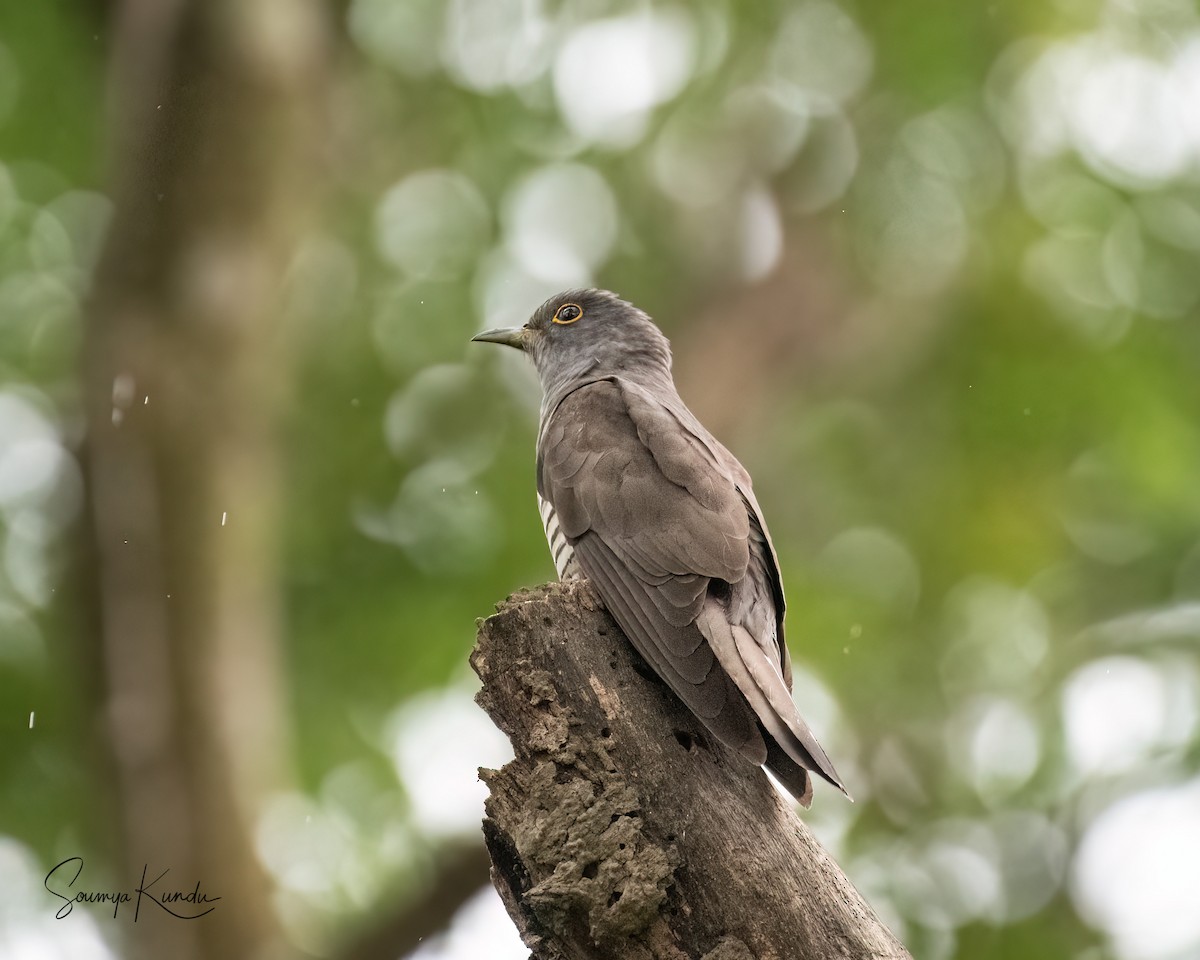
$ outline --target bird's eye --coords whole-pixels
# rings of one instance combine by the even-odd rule
[[[570,303],[561,305],[552,319],[554,323],[562,325],[570,324],[576,322],[583,314],[582,308],[578,305],[573,303]]]

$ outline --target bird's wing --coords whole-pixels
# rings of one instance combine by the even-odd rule
[[[736,582],[745,575],[749,554],[750,521],[734,483],[715,461],[703,438],[682,430],[664,409],[618,381],[597,381],[575,390],[556,407],[542,432],[538,458],[538,490],[551,504],[583,570],[641,655],[718,738],[761,765],[768,752],[753,714],[695,624],[713,579]]]
[[[750,519],[739,491],[722,465],[716,461],[700,437],[682,427],[666,409],[630,385],[609,379],[589,384],[571,393],[554,411],[539,444],[539,492],[553,504],[564,534],[573,539],[592,529],[635,566],[648,582],[674,590],[668,580],[698,577],[736,582],[745,575],[749,559]],[[686,604],[690,623],[698,613],[700,591],[693,591]]]
[[[842,781],[791,698],[792,676],[790,657],[783,635],[784,599],[778,560],[746,473],[734,456],[718,443],[719,457],[741,481],[737,485],[750,520],[750,561],[747,580],[756,581],[757,588],[770,593],[774,619],[773,630],[760,623],[758,630],[751,619],[731,623],[727,610],[711,599],[706,602],[697,623],[730,676],[751,705],[768,735],[768,768],[780,779],[801,804],[807,807],[811,801],[811,785],[805,769],[814,771],[850,797]]]
[[[747,479],[746,486],[739,485],[739,491],[744,499],[751,523],[751,562],[766,578],[774,604],[776,653],[779,669],[787,690],[791,692],[793,686],[791,660],[784,633],[784,621],[786,607],[778,558],[757,501]],[[728,451],[724,451],[725,456],[738,463]]]
[[[627,387],[625,393],[632,415],[639,425],[639,435],[649,442],[656,437],[682,438],[690,447],[690,456],[682,459],[692,468],[704,463],[706,476],[724,476],[732,482],[748,521],[749,575],[761,578],[770,593],[773,609],[773,646],[765,633],[758,637],[779,673],[789,695],[792,688],[792,668],[784,633],[785,601],[777,556],[754,492],[749,474],[735,456],[706,430],[680,400],[663,404],[636,387]],[[658,440],[663,455],[668,452],[666,441]]]

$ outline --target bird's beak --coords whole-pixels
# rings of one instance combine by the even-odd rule
[[[525,346],[524,328],[498,328],[484,331],[474,336],[471,341],[489,342],[501,344],[523,350]]]

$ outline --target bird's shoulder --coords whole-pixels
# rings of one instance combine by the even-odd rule
[[[619,459],[634,458],[644,450],[667,479],[685,489],[707,506],[724,506],[736,487],[748,488],[751,480],[739,461],[698,422],[674,391],[652,390],[634,381],[616,376],[586,383],[563,398],[549,414],[539,435],[539,461],[545,456],[576,457],[588,450],[604,452]],[[635,435],[638,445],[627,442]]]
[[[640,385],[616,378],[586,384],[563,399],[554,409],[541,432],[538,454],[538,490],[554,507],[570,538],[592,529],[612,544],[625,543],[672,554],[671,562],[663,555],[664,569],[737,579],[747,567],[750,518],[732,475],[715,454],[710,437],[688,426],[680,415]]]

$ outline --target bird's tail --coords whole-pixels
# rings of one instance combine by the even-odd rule
[[[767,737],[768,755],[765,765],[804,806],[811,802],[812,787],[806,770],[813,771],[849,796],[830,760],[797,710],[778,669],[751,635],[741,625],[729,623],[725,608],[716,600],[711,598],[706,601],[696,622],[697,626],[708,640],[720,663],[754,711]]]

